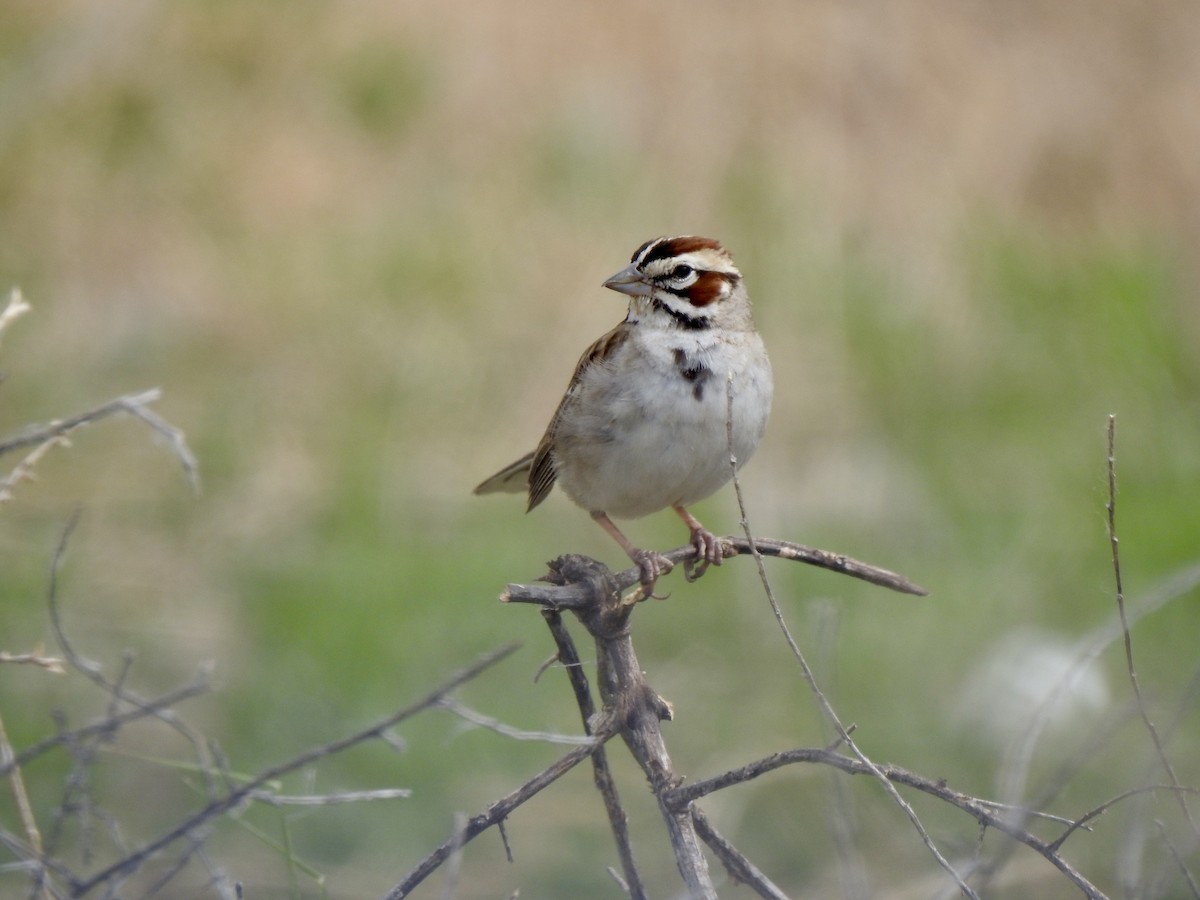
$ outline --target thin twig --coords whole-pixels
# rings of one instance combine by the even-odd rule
[[[0,503],[12,501],[14,488],[22,482],[35,480],[34,471],[41,460],[48,452],[56,446],[69,446],[69,439],[63,435],[51,438],[37,446],[20,460],[13,468],[6,477],[0,480]]]
[[[14,321],[22,315],[30,311],[32,307],[25,301],[19,288],[14,287],[10,290],[7,302],[3,310],[0,310],[0,335]]]
[[[630,891],[629,886],[623,877],[615,868],[610,865],[605,867],[606,872],[610,875],[625,896],[630,896]]]
[[[466,818],[463,813],[457,812],[454,816],[454,822],[453,833],[455,840],[448,857],[446,868],[446,876],[441,895],[442,900],[454,900],[462,863],[463,837]]]
[[[1181,853],[1170,837],[1165,825],[1162,821],[1156,820],[1155,824],[1163,841],[1166,845],[1173,861],[1186,881],[1193,898],[1200,898],[1200,886],[1188,868]]]
[[[394,788],[363,791],[349,791],[316,795],[282,795],[270,790],[253,791],[249,798],[255,801],[278,807],[287,806],[324,806],[357,803],[382,800],[403,799],[411,796],[413,790],[405,788]]]
[[[35,880],[35,885],[49,874],[55,875],[73,889],[78,883],[70,869],[51,855],[37,854],[31,846],[5,829],[0,828],[0,843],[18,862],[11,866],[16,869],[29,871]],[[48,889],[53,893],[55,889],[47,884]]]
[[[510,865],[514,862],[514,856],[507,832],[506,819],[500,819],[496,824],[497,829],[505,852],[506,860]]]
[[[487,809],[468,820],[461,829],[457,829],[445,842],[426,857],[398,884],[386,895],[385,900],[399,900],[406,897],[443,863],[455,849],[463,846],[484,831],[502,821],[515,809],[538,793],[592,754],[617,732],[610,725],[602,730],[598,730],[593,745],[575,748],[511,793],[489,805]]]
[[[32,665],[40,667],[55,674],[65,674],[62,660],[55,657],[49,657],[39,654],[28,653],[24,654],[14,654],[4,651],[0,651],[0,664],[6,663]]]
[[[8,778],[22,826],[27,840],[35,858],[40,858],[43,854],[43,846],[42,837],[30,803],[21,768],[12,765],[9,772]],[[0,717],[0,764],[10,764],[14,755],[1,715]],[[44,872],[39,869],[35,876],[37,884],[34,893],[35,898],[45,896]]]
[[[205,844],[210,835],[208,829],[203,829],[189,835],[188,844],[176,859],[161,872],[157,876],[146,890],[142,896],[146,898],[152,898],[158,895],[187,865]]]
[[[1085,667],[1091,664],[1114,642],[1124,635],[1119,621],[1109,620],[1093,630],[1090,636],[1080,642],[1081,649],[1069,668],[1061,675],[1055,688],[1047,692],[1045,698],[1037,708],[1020,740],[1014,742],[1007,754],[1010,760],[1005,767],[1007,773],[1003,780],[1005,786],[1001,793],[1011,801],[1024,795],[1024,786],[1039,741],[1056,715],[1055,700],[1060,690],[1066,689]],[[1200,564],[1195,564],[1169,576],[1155,585],[1131,608],[1127,602],[1127,619],[1130,627],[1168,604],[1186,596],[1200,585]],[[1050,788],[1021,806],[1045,807],[1065,787],[1074,771],[1078,771],[1089,756],[1103,747],[1107,741],[1106,733],[1120,727],[1121,721],[1114,721],[1093,739],[1077,760],[1070,760],[1062,770],[1047,780]]]
[[[868,867],[863,854],[852,811],[850,796],[851,786],[837,771],[830,770],[827,774],[826,808],[828,812],[828,826],[838,860],[837,873],[842,894],[847,897],[863,898],[872,896]],[[816,665],[819,671],[837,673],[835,661],[837,647],[838,607],[832,603],[824,602],[817,605],[813,612],[816,623],[812,637],[817,649]],[[838,749],[844,744],[839,734],[829,749]],[[829,738],[828,723],[823,719],[823,737]],[[847,731],[855,730],[852,725]]]
[[[717,856],[733,880],[746,885],[765,900],[788,900],[787,895],[714,828],[705,813],[697,807],[692,807],[692,817],[698,835]]]
[[[126,413],[140,419],[166,440],[183,467],[188,480],[194,490],[199,490],[199,471],[196,459],[187,443],[183,432],[149,409],[149,405],[161,397],[161,389],[154,388],[140,393],[123,395],[95,408],[69,418],[30,428],[18,435],[0,441],[0,456],[22,449],[52,446],[77,429],[118,413]],[[11,475],[6,481],[13,480]]]
[[[1097,806],[1076,819],[1067,823],[1068,827],[1059,837],[1049,844],[1051,848],[1057,851],[1062,845],[1076,830],[1089,828],[1090,822],[1125,800],[1132,797],[1161,791],[1200,794],[1200,789],[1188,787],[1179,787],[1167,784],[1159,785],[1145,785],[1124,791]]]
[[[1116,600],[1123,636],[1127,672],[1139,714],[1150,736],[1162,766],[1176,790],[1176,799],[1196,838],[1200,841],[1200,828],[1193,816],[1182,785],[1168,756],[1163,742],[1156,727],[1151,719],[1142,694],[1134,663],[1131,633],[1125,607],[1125,601],[1115,522],[1116,477],[1115,472],[1115,415],[1109,415],[1107,423],[1107,466],[1108,500],[1106,505],[1107,525],[1115,583]]]
[[[1077,825],[1078,821],[1069,817],[1045,812],[1009,803],[981,798],[975,798],[978,802],[999,812],[1018,815],[1028,819],[1033,819],[1070,826]],[[1083,830],[1089,830],[1085,825]]]
[[[436,705],[442,708],[448,710],[466,722],[490,730],[513,740],[524,741],[534,741],[570,745],[589,745],[594,741],[589,735],[569,735],[557,733],[521,730],[505,724],[496,719],[484,715],[470,708],[451,697],[446,697]]]

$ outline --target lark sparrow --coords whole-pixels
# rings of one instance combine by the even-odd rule
[[[530,510],[543,501],[556,482],[618,542],[639,568],[643,593],[651,594],[657,577],[673,567],[660,553],[635,547],[608,517],[636,518],[671,507],[687,525],[701,566],[722,563],[721,549],[714,537],[685,507],[719,490],[732,476],[730,449],[740,467],[755,452],[767,422],[773,387],[770,362],[752,319],[751,305],[740,273],[719,241],[693,235],[649,240],[635,251],[629,265],[604,282],[604,286],[630,297],[626,319],[592,345],[580,358],[569,386],[537,448],[476,487],[475,494],[527,491]],[[731,429],[727,432],[729,390],[732,403]]]

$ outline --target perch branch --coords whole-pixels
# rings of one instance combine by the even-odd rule
[[[902,575],[860,561],[848,556],[787,541],[754,537],[753,544],[761,555],[808,564],[843,574],[902,593],[924,597],[928,592]],[[500,596],[501,602],[525,602],[556,609],[579,610],[593,601],[590,591],[583,585],[568,583],[563,585],[509,584]],[[718,539],[725,558],[752,554],[751,539],[741,536],[723,536]],[[611,574],[617,589],[623,591],[639,583],[640,571],[634,567]],[[698,558],[695,548],[689,545],[671,550],[662,554],[675,565]]]

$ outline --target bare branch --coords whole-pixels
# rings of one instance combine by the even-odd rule
[[[747,782],[782,766],[800,763],[816,763],[833,766],[852,775],[884,776],[890,783],[901,784],[938,798],[971,815],[981,825],[993,828],[1036,851],[1057,868],[1090,899],[1101,900],[1106,896],[1060,856],[1056,846],[1039,839],[1024,829],[1014,824],[1009,816],[994,813],[994,805],[952,789],[943,780],[926,778],[891,764],[867,764],[856,758],[824,748],[799,748],[772,755],[714,777],[675,788],[670,794],[670,803],[693,802],[708,794],[735,784]]]
[[[0,456],[28,448],[36,448],[0,485],[0,499],[20,480],[28,477],[33,466],[49,447],[62,442],[65,437],[75,430],[119,413],[126,413],[143,421],[166,440],[183,467],[189,482],[194,490],[199,490],[198,464],[186,441],[184,433],[149,409],[149,405],[161,397],[161,389],[155,388],[140,393],[123,395],[97,407],[67,419],[33,427],[18,435],[0,441]]]

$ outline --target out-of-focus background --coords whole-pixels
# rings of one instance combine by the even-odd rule
[[[1136,719],[1118,640],[1061,688],[1072,658],[1116,619],[1105,521],[1105,417],[1118,415],[1118,520],[1128,601],[1164,601],[1133,633],[1142,684],[1184,783],[1200,782],[1196,590],[1159,588],[1200,559],[1200,9],[1181,0],[966,2],[449,2],[16,2],[0,5],[0,289],[18,285],[35,309],[6,331],[0,351],[0,435],[156,384],[166,392],[156,409],[184,429],[200,460],[204,492],[192,495],[172,458],[133,421],[106,420],[46,457],[0,512],[0,650],[53,649],[46,614],[47,563],[66,519],[83,505],[59,583],[64,621],[80,652],[116,673],[131,652],[130,687],[150,696],[213,662],[217,690],[178,709],[223,748],[234,771],[249,773],[386,716],[486,650],[519,638],[525,647],[460,697],[515,728],[578,731],[562,673],[532,676],[552,649],[537,612],[494,602],[504,582],[534,579],[563,551],[624,563],[612,541],[560,495],[526,517],[519,497],[471,497],[472,485],[534,446],[582,348],[623,316],[622,300],[599,286],[643,240],[668,232],[713,235],[730,247],[745,274],[776,370],[777,396],[768,435],[742,481],[755,532],[833,549],[906,573],[932,592],[914,599],[792,564],[767,565],[787,616],[836,707],[867,753],[990,798],[1031,797],[1079,764],[1051,811],[1076,816],[1134,785],[1164,782]],[[449,833],[455,812],[475,813],[551,761],[560,749],[509,740],[434,711],[402,730],[406,753],[373,744],[286,783],[288,793],[408,786],[411,799],[297,812],[252,810],[210,837],[209,853],[254,896],[378,896]],[[637,610],[635,640],[650,682],[676,706],[667,735],[679,771],[698,779],[778,749],[830,741],[745,558]],[[809,896],[933,897],[946,883],[900,812],[873,786],[794,768],[711,800],[712,820],[786,890]],[[511,866],[494,834],[467,849],[457,896],[618,896],[604,866],[616,862],[599,801],[583,768],[510,819]],[[149,728],[126,735],[98,765],[94,790],[134,843],[172,827],[194,804],[182,743]],[[1067,856],[1107,892],[1132,882],[1184,891],[1153,820],[1190,852],[1176,802],[1158,794],[1122,804],[1067,844]],[[75,725],[104,710],[82,682],[12,665],[0,671],[0,704],[18,750],[54,730],[53,709]],[[613,754],[653,894],[669,895],[677,878],[641,777],[618,747]],[[993,896],[1064,897],[1067,884],[1044,861],[1020,850]],[[956,861],[975,853],[977,830],[960,813],[918,801],[934,839]],[[27,770],[37,816],[49,823],[67,772],[65,756]],[[634,540],[666,549],[685,538],[669,513],[629,525]],[[1026,770],[1016,764],[1032,710],[1052,694],[1056,705]],[[738,530],[731,490],[695,510],[719,533]],[[849,878],[834,822],[853,831],[864,875]],[[285,834],[300,868],[267,842]],[[179,884],[204,896],[200,865]]]

